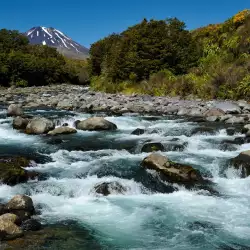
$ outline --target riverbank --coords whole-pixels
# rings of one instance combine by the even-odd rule
[[[182,100],[178,97],[161,97],[145,95],[134,95],[110,94],[99,92],[93,92],[87,87],[67,85],[56,85],[52,86],[36,87],[5,89],[1,89],[0,102],[7,105],[15,103],[18,103],[25,108],[55,108],[61,110],[70,110],[80,112],[104,112],[109,114],[120,115],[131,113],[138,114],[171,115],[198,117],[202,117],[208,121],[221,121],[229,124],[240,123],[247,123],[250,118],[250,104],[244,100],[238,101],[227,101],[213,100],[205,101],[200,99],[190,100]]]

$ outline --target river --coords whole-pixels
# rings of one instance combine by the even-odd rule
[[[53,137],[26,135],[12,129],[12,118],[7,118],[3,107],[0,111],[0,155],[20,155],[29,157],[38,163],[31,169],[42,173],[44,177],[40,180],[14,186],[0,185],[0,198],[2,202],[6,202],[16,194],[28,194],[33,200],[36,208],[40,215],[38,216],[44,225],[66,225],[71,230],[75,230],[80,234],[87,231],[91,237],[83,237],[76,234],[70,241],[62,241],[46,243],[46,249],[148,249],[185,250],[200,249],[204,250],[223,249],[249,249],[250,243],[250,178],[240,179],[236,171],[228,166],[228,159],[235,157],[242,151],[250,149],[250,144],[236,145],[227,142],[242,135],[236,132],[233,136],[227,135],[224,125],[219,123],[211,126],[210,130],[199,129],[210,125],[192,122],[185,117],[166,116],[162,117],[125,115],[121,116],[109,116],[105,118],[117,125],[118,130],[114,132],[88,132],[80,131],[76,134]],[[168,145],[175,142],[185,146],[183,150],[160,152],[176,162],[188,164],[200,170],[204,176],[214,182],[214,187],[220,195],[211,194],[205,190],[188,190],[182,186],[174,185],[162,181],[154,171],[145,171],[140,165],[141,161],[149,154],[141,152],[142,145],[148,141],[153,141]],[[86,114],[52,110],[30,110],[28,114],[45,116],[58,121],[57,126],[67,123],[72,127],[75,120],[90,117],[92,114]],[[97,183],[115,181],[127,188],[125,194],[115,194],[105,197],[96,195],[93,189]],[[137,128],[146,129],[146,133],[139,136],[130,133]],[[195,129],[200,132],[192,133]]]

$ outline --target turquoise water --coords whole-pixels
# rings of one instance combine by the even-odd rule
[[[33,181],[12,187],[0,184],[0,197],[2,201],[6,201],[16,194],[21,193],[31,196],[39,213],[39,217],[45,226],[65,225],[73,232],[70,241],[47,242],[41,249],[169,249],[183,250],[200,249],[206,250],[221,249],[249,249],[250,243],[250,178],[240,179],[235,171],[228,166],[227,160],[237,155],[242,151],[250,148],[250,144],[236,145],[226,151],[222,146],[222,142],[240,135],[228,136],[222,124],[213,127],[213,133],[203,133],[192,135],[192,130],[203,125],[197,123],[189,122],[184,118],[168,117],[137,117],[133,116],[105,117],[119,126],[117,132],[80,132],[76,134],[51,138],[44,136],[30,136],[14,131],[11,127],[11,118],[6,118],[4,109],[0,113],[0,155],[23,155],[33,159],[38,163],[33,169],[44,174],[44,178],[39,181]],[[189,164],[200,170],[202,174],[214,182],[219,195],[211,195],[205,190],[188,190],[181,186],[173,185],[162,181],[154,171],[145,171],[140,167],[140,163],[147,153],[140,153],[142,145],[147,141],[156,141],[167,145],[175,138],[186,145],[183,152],[175,151],[161,152],[174,161]],[[126,187],[127,191],[124,195],[114,194],[107,197],[96,196],[93,190],[93,186],[104,181],[117,181]],[[73,126],[74,120],[87,118],[90,114],[80,114],[71,112],[41,111],[30,111],[31,114],[42,114],[58,121],[58,125],[66,122]],[[135,128],[146,128],[148,132],[140,136],[130,135]],[[88,232],[88,237],[83,236]]]

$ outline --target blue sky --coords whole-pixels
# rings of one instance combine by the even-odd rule
[[[216,23],[221,22],[230,17],[239,11],[250,7],[250,0],[154,0],[61,0],[2,0],[0,11],[0,28],[15,29],[19,30],[23,32],[35,26],[44,26],[57,28],[78,42],[88,47],[92,43],[105,36],[114,32],[120,32],[142,20],[145,17],[149,19],[164,19],[168,17],[177,17],[185,22],[190,30],[210,23]]]

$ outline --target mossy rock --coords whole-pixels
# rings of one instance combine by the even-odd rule
[[[89,249],[102,250],[101,246],[95,240],[88,230],[79,227],[75,224],[71,225],[68,225],[68,222],[61,222],[66,224],[44,226],[43,228],[37,231],[32,231],[24,232],[24,237],[20,238],[6,242],[6,249],[19,250],[30,250],[55,249]]]
[[[165,151],[165,149],[163,145],[160,143],[155,142],[151,143],[148,143],[144,144],[141,150],[141,152],[146,152],[146,153],[158,151]]]
[[[31,164],[30,160],[27,159],[23,157],[0,157],[0,181],[5,184],[10,185],[15,185],[19,183],[26,182],[29,178],[33,178],[37,176],[38,174],[34,172],[30,172],[24,169],[25,168],[30,166]]]

